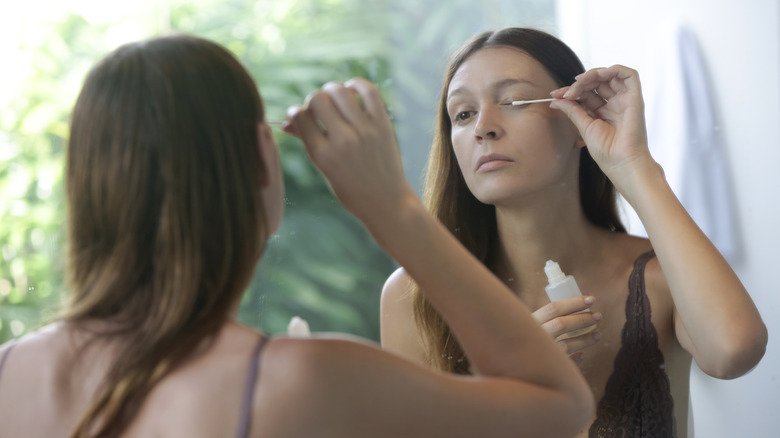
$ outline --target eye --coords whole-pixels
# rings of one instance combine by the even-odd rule
[[[453,119],[453,121],[458,122],[464,122],[471,118],[475,112],[476,111],[462,111],[457,113],[456,113]]]
[[[522,108],[522,106],[520,106],[516,107],[512,106],[512,102],[516,101],[520,101],[529,100],[529,98],[519,96],[515,96],[515,97],[508,98],[502,101],[501,101],[500,105],[507,107],[514,108]]]

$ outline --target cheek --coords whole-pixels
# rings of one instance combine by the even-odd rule
[[[561,120],[559,117],[551,116],[545,113],[539,113],[532,116],[517,125],[518,138],[522,138],[524,143],[528,145],[533,149],[533,153],[539,154],[540,157],[548,156],[552,158],[559,159],[574,150],[574,145],[577,138],[573,125],[567,119]]]
[[[465,175],[469,173],[464,167],[468,168],[473,150],[468,143],[463,132],[453,131],[453,132],[450,138],[454,154],[461,172]]]

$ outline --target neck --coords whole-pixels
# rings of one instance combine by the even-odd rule
[[[533,203],[520,206],[496,206],[498,238],[497,254],[495,265],[496,273],[521,297],[532,300],[536,297],[545,298],[544,286],[548,283],[543,269],[546,261],[551,260],[558,262],[566,274],[576,275],[580,272],[586,272],[601,252],[603,240],[600,238],[605,231],[590,223],[585,217],[578,198],[567,196],[557,198],[548,196]]]

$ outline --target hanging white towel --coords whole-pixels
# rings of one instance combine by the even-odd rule
[[[656,71],[642,77],[645,92],[648,139],[651,153],[663,168],[670,186],[694,220],[728,261],[734,262],[738,255],[738,240],[736,234],[734,207],[726,154],[716,113],[712,87],[697,43],[693,35],[685,26],[675,25],[667,26],[661,37],[652,65],[656,66]],[[626,206],[625,216],[630,234],[647,235],[640,220],[630,207]]]

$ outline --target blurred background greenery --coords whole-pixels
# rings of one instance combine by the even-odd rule
[[[122,43],[163,33],[186,32],[215,40],[230,49],[252,73],[264,98],[269,119],[282,119],[288,106],[302,102],[306,95],[328,81],[363,76],[378,84],[394,117],[408,177],[418,191],[431,136],[441,78],[448,55],[476,31],[507,26],[530,25],[554,33],[554,1],[545,0],[490,1],[352,0],[144,0],[128,5],[90,0],[51,0],[4,7],[4,18],[0,18],[0,58],[7,62],[0,90],[0,344],[44,325],[57,309],[66,287],[64,282],[65,212],[61,174],[70,112],[86,72],[100,57]],[[244,322],[272,333],[284,332],[291,317],[297,314],[308,321],[313,331],[347,332],[378,340],[379,291],[395,265],[357,221],[339,205],[295,138],[278,134],[288,203],[281,228],[271,240],[242,304],[239,317]]]

